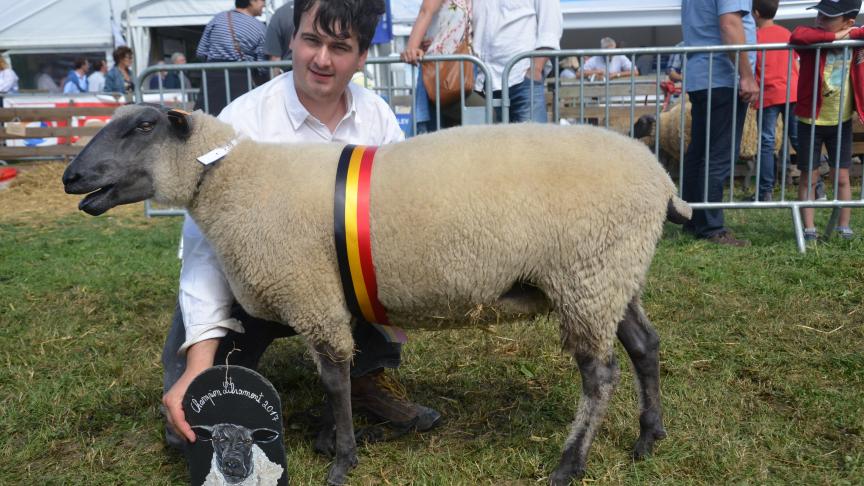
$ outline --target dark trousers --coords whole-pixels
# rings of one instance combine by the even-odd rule
[[[202,83],[202,88],[196,101],[195,108],[205,111],[214,116],[218,116],[222,109],[232,101],[255,87],[255,80],[250,84],[246,69],[234,69],[228,70],[227,82],[224,70],[206,70],[206,83]],[[206,85],[206,95],[203,89]]]
[[[257,369],[261,357],[268,347],[276,338],[293,336],[297,333],[290,327],[282,324],[253,317],[246,313],[241,306],[235,304],[231,315],[243,324],[246,333],[239,333],[229,330],[227,335],[220,340],[220,344],[214,360],[214,365],[226,364],[226,356],[229,364]],[[401,344],[388,342],[380,332],[372,326],[364,322],[358,322],[353,332],[356,349],[352,364],[351,373],[353,377],[362,376],[384,368],[397,368],[401,360]],[[177,352],[185,341],[185,329],[179,304],[175,308],[171,328],[166,339],[162,354],[164,391],[169,390],[185,371],[187,357]]]
[[[709,107],[708,90],[695,91],[688,93],[691,104],[691,137],[689,147],[685,154],[682,192],[684,200],[688,202],[718,202],[722,200],[724,185],[728,180],[740,150],[740,142],[747,110],[747,104],[733,97],[733,88],[713,88]],[[708,238],[725,231],[723,210],[694,210],[692,219],[684,226],[685,230],[701,238]],[[735,134],[734,160],[732,156],[732,141],[733,129]],[[733,104],[737,104],[736,120],[732,118]],[[706,134],[708,139],[708,156],[706,161]],[[707,196],[704,190],[707,176]],[[710,117],[710,129],[707,125]]]

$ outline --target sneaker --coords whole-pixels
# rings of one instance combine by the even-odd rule
[[[715,244],[726,245],[736,247],[749,247],[752,243],[748,240],[735,238],[731,232],[727,230],[724,230],[712,236],[707,238],[707,240]]]
[[[824,183],[821,177],[816,181],[815,194],[815,199],[818,201],[827,201],[827,196],[825,190]]]
[[[808,228],[804,230],[804,238],[805,242],[814,242],[818,240],[819,236],[817,230],[814,228]]]
[[[359,377],[354,377],[351,381],[351,395],[352,407],[358,412],[366,414],[374,419],[383,421],[392,428],[403,431],[415,430],[421,432],[430,430],[440,423],[441,419],[440,413],[430,408],[411,402],[408,398],[404,388],[398,381],[383,370]]]
[[[836,228],[837,231],[840,237],[843,239],[849,240],[854,239],[854,233],[849,226],[841,226]]]

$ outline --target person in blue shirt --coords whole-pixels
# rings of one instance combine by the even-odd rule
[[[72,71],[71,69],[66,78],[63,89],[64,94],[84,93],[88,92],[88,85],[87,73],[89,69],[89,62],[84,58],[79,58],[75,60]]]
[[[120,46],[114,50],[113,57],[115,64],[108,72],[106,76],[104,87],[104,92],[125,94],[131,93],[134,87],[131,71],[133,56],[133,50],[126,46]]]
[[[759,87],[754,77],[755,51],[745,53],[727,52],[712,53],[702,52],[689,54],[684,75],[687,79],[686,88],[691,105],[691,142],[685,155],[683,178],[681,182],[683,198],[689,202],[718,202],[722,200],[724,187],[739,151],[744,122],[749,104],[758,101]],[[755,22],[751,14],[752,0],[682,0],[681,16],[683,36],[686,46],[707,46],[756,44]],[[684,227],[685,231],[714,243],[735,246],[749,246],[749,241],[737,238],[725,227],[723,211],[719,209],[694,210],[692,219]],[[733,133],[735,137],[734,153],[731,146]],[[736,115],[733,120],[733,107],[737,107]]]

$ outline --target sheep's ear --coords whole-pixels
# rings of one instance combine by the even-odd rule
[[[252,433],[252,437],[255,442],[260,443],[268,443],[278,438],[279,434],[277,431],[265,428],[255,429]]]
[[[191,113],[177,109],[171,109],[166,112],[166,116],[167,116],[171,126],[171,130],[176,136],[182,140],[188,139],[191,133]]]
[[[192,426],[191,428],[195,433],[197,438],[203,441],[208,442],[212,440],[212,427],[208,426]]]

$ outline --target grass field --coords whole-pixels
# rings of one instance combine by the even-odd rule
[[[662,337],[661,382],[668,436],[649,460],[633,464],[627,454],[638,433],[635,393],[628,363],[619,346],[623,379],[590,456],[587,484],[864,484],[864,238],[820,244],[802,256],[795,251],[789,211],[726,211],[731,228],[755,243],[750,249],[717,247],[682,236],[679,227],[668,226],[653,264],[644,298],[647,311]],[[34,200],[41,193],[13,187],[0,195],[0,277],[0,484],[183,484],[187,479],[183,458],[162,446],[160,352],[174,304],[179,263],[176,257],[179,219],[143,219],[140,205],[95,219],[75,212],[76,199],[55,194]],[[580,379],[574,364],[559,351],[555,317],[483,330],[411,333],[400,375],[413,399],[441,410],[447,421],[438,429],[360,448],[360,464],[351,476],[351,484],[505,484],[542,484],[555,466],[579,397]],[[329,461],[311,452],[314,426],[309,413],[322,403],[322,392],[300,341],[282,340],[268,352],[261,370],[282,393],[291,484],[322,484]],[[864,233],[864,213],[853,211],[853,227]]]

